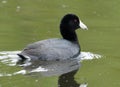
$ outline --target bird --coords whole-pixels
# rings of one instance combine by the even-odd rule
[[[16,54],[20,57],[20,61],[25,62],[23,61],[29,60],[31,62],[39,62],[40,64],[40,61],[48,62],[53,61],[63,61],[76,58],[80,55],[81,50],[78,38],[76,32],[77,29],[82,29],[86,30],[88,29],[86,25],[81,21],[77,15],[70,13],[65,15],[64,15],[62,19],[61,20],[59,28],[60,28],[60,32],[62,36],[62,38],[52,38],[39,41],[29,44],[18,54]]]

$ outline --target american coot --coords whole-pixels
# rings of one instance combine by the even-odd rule
[[[20,53],[17,55],[22,59],[19,59],[23,62],[28,59],[30,62],[39,61],[62,61],[67,60],[73,58],[77,58],[75,57],[79,56],[80,52],[80,47],[77,36],[75,30],[79,29],[77,28],[88,29],[86,25],[81,22],[78,17],[74,14],[68,14],[64,16],[61,21],[60,26],[60,31],[63,38],[56,38],[44,40],[40,41],[30,44]]]

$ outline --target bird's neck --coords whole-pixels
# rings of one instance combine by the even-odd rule
[[[72,42],[73,43],[77,44],[79,48],[79,51],[81,51],[80,45],[78,40],[77,35],[75,31],[74,29],[74,31],[70,31],[70,29],[69,28],[61,27],[60,26],[60,31],[63,38],[67,40]]]
[[[74,29],[74,31],[70,31],[70,29],[68,28],[61,27],[60,30],[61,33],[63,38],[70,41],[74,42],[78,42],[77,34],[76,33]],[[72,30],[72,29],[71,28],[71,30]]]

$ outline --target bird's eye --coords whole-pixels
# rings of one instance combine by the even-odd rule
[[[77,22],[77,19],[74,19],[74,22]]]

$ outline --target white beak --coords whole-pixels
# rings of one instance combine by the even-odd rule
[[[87,26],[80,20],[80,24],[79,25],[81,29],[88,30]]]

